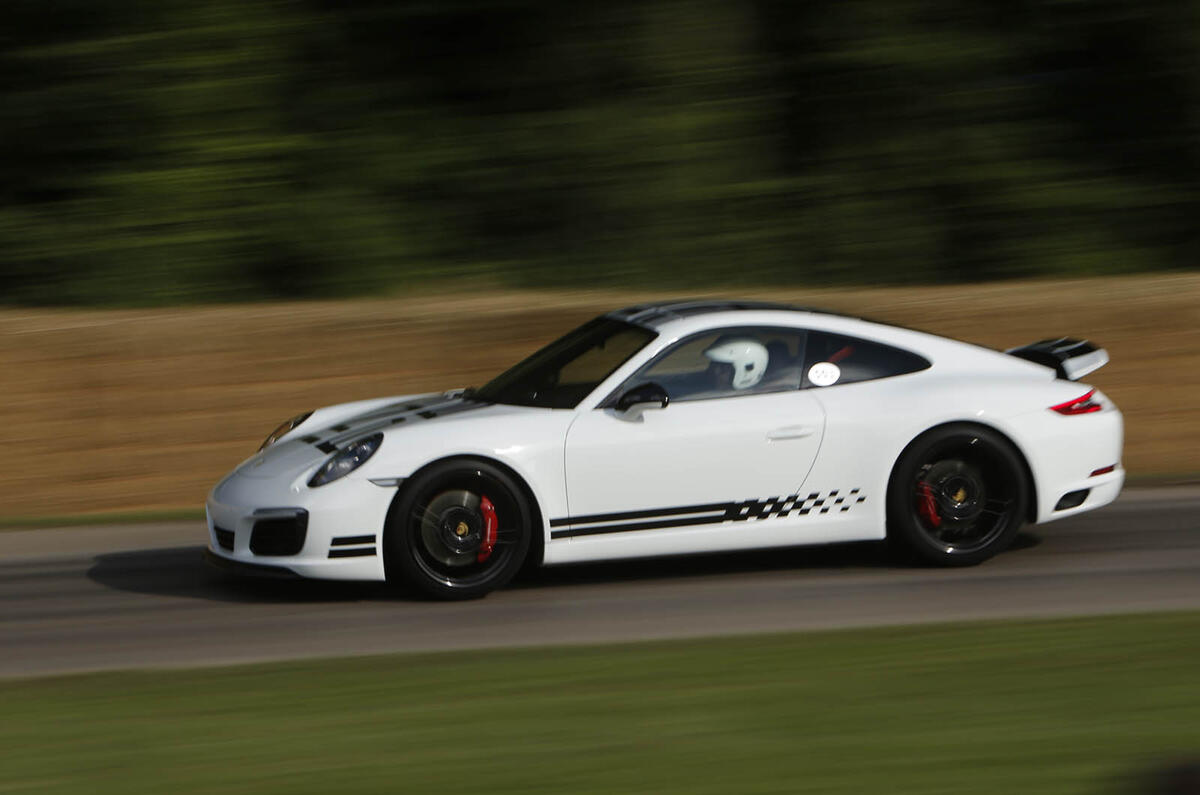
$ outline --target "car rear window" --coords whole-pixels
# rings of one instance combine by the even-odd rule
[[[810,331],[807,338],[802,388],[821,387],[880,379],[920,371],[930,367],[930,362],[920,355],[884,344],[844,335],[827,332]]]

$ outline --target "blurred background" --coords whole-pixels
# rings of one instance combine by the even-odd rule
[[[1157,478],[1200,472],[1200,235],[1200,1],[849,0],[828,4],[733,0],[576,2],[463,0],[8,0],[0,47],[0,439],[26,453],[0,463],[0,519],[97,511],[198,509],[206,488],[284,418],[324,403],[479,383],[592,314],[649,297],[708,293],[805,301],[1006,348],[1057,334],[1090,336],[1113,352],[1113,364],[1094,378],[1128,412],[1130,474]]]
[[[426,605],[368,589],[236,585],[203,568],[205,492],[284,419],[325,404],[479,384],[596,313],[654,298],[712,295],[792,301],[878,318],[1003,349],[1060,334],[1092,338],[1113,360],[1088,380],[1117,402],[1126,417],[1125,465],[1134,484],[1200,483],[1200,0],[407,0],[4,0],[0,36],[0,450],[0,529],[106,523],[96,530],[0,533],[56,558],[0,557],[0,658],[36,671],[48,656],[77,666],[152,665],[165,647],[204,663],[271,656],[309,638],[387,652],[443,623],[499,638],[517,625],[628,627],[632,638],[720,603],[753,630],[756,593],[795,601],[795,615],[835,618],[898,594],[928,594],[928,621],[968,604],[988,616],[1047,595],[1047,614],[1104,591],[1133,611],[1195,606],[1195,511],[1137,502],[1071,534],[1058,526],[978,578],[894,569],[859,554],[685,571],[611,568],[518,588],[471,606]],[[1193,792],[1200,733],[1200,619],[1195,612],[701,640],[640,646],[488,651],[0,681],[1,792],[546,792],[1094,793],[1128,773],[1130,792]]]
[[[0,297],[8,304],[132,305],[357,295],[468,276],[514,286],[621,284],[678,288],[684,273],[690,286],[953,281],[1197,268],[1200,244],[1194,223],[1200,209],[1200,2],[855,0],[818,4],[773,0],[553,2],[538,0],[410,2],[307,0],[8,0],[0,55]]]

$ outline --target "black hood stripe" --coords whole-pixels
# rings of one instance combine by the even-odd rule
[[[431,419],[484,408],[492,404],[455,398],[435,404],[428,409],[413,413],[409,413],[398,417],[391,415],[381,417],[376,421],[363,425],[358,423],[358,417],[350,421],[356,423],[352,430],[333,437],[332,441],[339,446],[371,433],[388,428],[397,423],[397,420],[408,421],[416,418]]]
[[[487,407],[489,403],[459,398],[446,398],[443,394],[426,400],[395,403],[374,411],[345,420],[328,428],[333,434],[325,437],[315,434],[300,437],[301,441],[315,445],[324,452],[333,452],[345,444],[367,435],[417,418],[432,419]]]
[[[350,418],[344,422],[366,423],[392,417],[396,415],[420,410],[436,404],[446,402],[448,398],[443,394],[436,394],[417,401],[410,400],[392,403],[362,414]]]

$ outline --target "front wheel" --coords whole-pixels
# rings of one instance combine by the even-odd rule
[[[1015,450],[1003,437],[982,427],[952,425],[936,429],[919,438],[902,454],[895,467],[888,493],[888,539],[924,562],[945,566],[967,566],[979,563],[1008,548],[1018,531],[1026,512],[1027,496],[1023,465]]]
[[[441,599],[476,599],[507,583],[520,568],[531,544],[532,512],[519,486],[505,471],[483,461],[458,460],[436,464],[406,483],[390,510],[384,543],[388,579],[398,578],[426,595]]]

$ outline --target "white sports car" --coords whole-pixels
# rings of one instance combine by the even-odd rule
[[[522,566],[886,538],[919,560],[950,566],[977,564],[1007,548],[1023,522],[1047,522],[1113,502],[1122,486],[1123,415],[1102,393],[1074,381],[1108,362],[1106,351],[1074,339],[1047,340],[1004,353],[920,332],[818,310],[749,302],[692,301],[635,306],[600,316],[552,343],[480,388],[364,401],[327,407],[291,419],[275,430],[257,452],[216,485],[207,502],[211,562],[239,572],[351,580],[395,580],[440,598],[474,598],[505,584]]]

